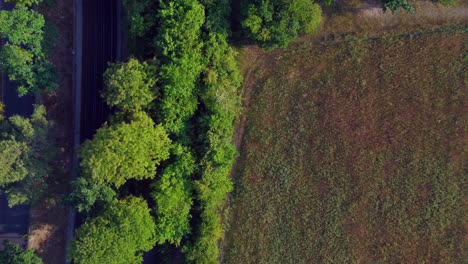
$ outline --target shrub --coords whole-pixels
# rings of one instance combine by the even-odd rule
[[[252,0],[243,2],[243,18],[242,25],[245,31],[246,36],[254,40],[264,48],[286,47],[290,40],[298,36],[303,33],[311,33],[315,31],[320,23],[321,19],[321,8],[311,0],[279,0],[275,1],[271,0]]]

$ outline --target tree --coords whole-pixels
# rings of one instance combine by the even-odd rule
[[[129,30],[130,34],[134,37],[143,37],[156,25],[157,17],[153,15],[156,13],[156,8],[155,1],[151,0],[124,0],[123,3],[125,10],[127,10],[127,15],[129,22]]]
[[[194,114],[197,106],[196,85],[201,71],[203,67],[201,53],[201,28],[205,18],[203,6],[197,0],[190,0],[172,1],[164,0],[159,2],[160,6],[158,16],[160,23],[159,33],[156,37],[155,45],[161,62],[161,66],[159,74],[159,81],[162,94],[159,106],[160,121],[169,133],[173,134],[180,138],[184,135],[189,118]]]
[[[116,124],[106,125],[99,129],[92,140],[88,140],[83,144],[79,153],[82,160],[81,165],[83,175],[91,179],[97,183],[109,183],[113,185],[117,188],[126,182],[127,179],[143,179],[154,178],[156,173],[156,169],[160,162],[168,158],[171,141],[162,126],[156,126],[150,117],[142,112],[132,113],[129,122],[116,122]]]
[[[125,63],[119,63],[113,64],[108,68],[104,74],[105,88],[103,93],[103,97],[109,106],[115,106],[125,111],[138,111],[145,108],[148,105],[156,98],[157,91],[155,86],[156,82],[156,72],[157,68],[154,62],[149,63],[145,62],[141,63],[135,59],[131,59]]]
[[[192,204],[192,186],[191,177],[195,170],[195,160],[189,149],[178,144],[173,150],[174,162],[170,163],[163,171],[161,176],[152,186],[153,189],[152,196],[155,202],[156,228],[158,236],[158,243],[162,244],[166,242],[178,245],[183,237],[190,232],[190,211]]]
[[[1,101],[0,103],[0,121],[3,121],[4,119],[4,105]]]
[[[0,35],[13,45],[24,46],[35,54],[41,53],[41,49],[43,38],[43,29],[45,21],[41,14],[24,6],[20,6],[10,11],[0,11]]]
[[[256,41],[264,48],[286,47],[290,40],[298,36],[303,33],[313,33],[318,27],[321,21],[321,8],[311,0],[245,0],[243,3],[243,18],[242,24],[246,35]]]
[[[91,182],[84,177],[80,177],[72,183],[72,193],[67,197],[67,201],[76,208],[78,212],[89,216],[92,211],[102,211],[100,210],[93,210],[96,206],[102,209],[115,199],[117,195],[113,188],[111,188],[108,184]]]
[[[4,249],[0,253],[0,263],[11,264],[43,264],[42,260],[37,256],[33,250],[25,250],[21,249],[18,245],[8,241],[3,242]]]
[[[42,89],[49,91],[55,90],[58,86],[56,73],[54,68],[47,60],[42,51],[44,19],[41,14],[22,5],[10,11],[0,11],[0,36],[6,40],[5,44],[0,50],[0,70],[6,72],[10,80],[18,82],[18,92],[21,97],[29,92],[37,93]]]
[[[86,222],[78,229],[70,247],[70,260],[77,264],[134,264],[142,262],[142,253],[151,250],[156,242],[156,228],[154,222],[147,204],[143,199],[134,197],[129,197],[122,200],[115,200],[103,211],[101,215]]]
[[[389,9],[394,13],[400,8],[402,8],[406,10],[407,12],[411,13],[415,13],[415,10],[411,3],[407,0],[384,0],[382,3],[384,12],[388,9]]]
[[[18,6],[30,6],[36,4],[38,4],[42,2],[42,0],[5,0],[5,2],[11,2]]]
[[[4,120],[0,126],[0,191],[6,194],[10,206],[26,203],[33,202],[41,196],[41,193],[45,186],[45,180],[51,172],[51,165],[56,153],[49,131],[52,125],[47,121],[45,107],[43,106],[36,106],[30,119],[19,116],[10,117],[8,120]]]

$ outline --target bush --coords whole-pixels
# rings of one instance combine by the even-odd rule
[[[456,6],[457,4],[457,0],[435,0],[433,1],[442,4],[440,5],[449,6]]]
[[[253,0],[247,1],[243,2],[243,17],[242,25],[245,31],[246,36],[254,40],[264,48],[286,47],[291,39],[298,37],[301,33],[311,33],[315,31],[320,23],[321,19],[321,8],[310,0]]]
[[[402,8],[406,10],[407,12],[411,13],[415,13],[415,9],[414,8],[408,0],[385,0],[381,3],[383,3],[383,8],[384,12],[388,9],[389,9],[394,13],[400,8]]]
[[[86,222],[77,230],[69,250],[70,260],[77,264],[89,264],[94,263],[118,264],[125,263],[134,264],[143,262],[142,255],[144,251],[148,251],[152,249],[156,242],[155,225],[152,218],[147,204],[143,199],[134,197],[129,197],[123,200],[115,200],[105,209],[101,215]]]
[[[170,141],[163,127],[159,125],[156,127],[151,118],[144,113],[139,112],[131,115],[129,122],[118,122],[112,125],[105,125],[99,129],[93,139],[85,142],[82,146],[79,153],[82,160],[81,165],[83,176],[88,178],[97,183],[108,183],[118,187],[125,183],[127,179],[146,179],[155,177],[157,166],[169,156]]]

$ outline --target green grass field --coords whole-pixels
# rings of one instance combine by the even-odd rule
[[[228,229],[223,245],[225,263],[462,263],[466,260],[467,196],[467,133],[468,35],[466,28],[459,31],[392,36],[388,34],[383,38],[355,39],[324,45],[308,42],[295,42],[289,49],[262,54],[246,83],[253,91],[247,118],[243,146],[234,177],[236,186],[230,202]]]

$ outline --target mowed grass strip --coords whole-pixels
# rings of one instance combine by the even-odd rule
[[[254,86],[241,155],[235,177],[236,186],[230,202],[229,229],[224,242],[224,263],[463,263],[467,256],[466,249],[467,173],[467,99],[468,34],[451,32],[345,42],[321,48],[295,49],[267,53],[264,58],[264,65],[255,70],[253,80],[246,80]]]

